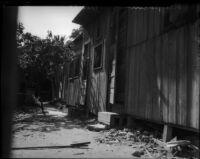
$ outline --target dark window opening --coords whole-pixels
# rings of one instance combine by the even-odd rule
[[[83,80],[86,80],[87,78],[87,71],[90,71],[86,68],[88,68],[89,52],[89,44],[85,44],[87,45],[84,45],[84,55],[83,68]]]
[[[69,74],[69,78],[73,78],[74,76],[73,72],[74,74],[74,68],[73,61],[71,61],[70,65]]]
[[[83,64],[83,80],[86,80],[87,78],[87,70],[88,72],[87,67],[88,63],[86,59]]]
[[[96,48],[95,46],[94,53],[94,69],[97,69],[102,68],[102,61],[103,51],[102,44],[98,45]]]
[[[69,73],[69,78],[74,78],[79,76],[80,74],[80,57],[81,56],[77,57],[74,59],[73,60],[72,62],[71,60]]]
[[[74,60],[74,64],[75,66],[74,65],[75,69],[75,73],[74,77],[76,77],[80,75],[80,56],[78,57]]]
[[[88,58],[89,56],[89,44],[85,44],[84,47],[84,59]]]

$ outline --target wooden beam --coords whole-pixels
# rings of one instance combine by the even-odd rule
[[[172,140],[172,127],[168,125],[164,125],[163,132],[163,141],[166,142],[170,141],[171,138]]]

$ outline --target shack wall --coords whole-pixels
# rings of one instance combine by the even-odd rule
[[[87,97],[88,101],[87,101],[89,108],[92,113],[96,114],[100,111],[106,111],[107,99],[107,61],[107,57],[109,53],[107,52],[108,48],[108,41],[109,26],[108,28],[109,22],[109,17],[107,12],[104,12],[98,19],[98,21],[94,22],[90,27],[88,30],[91,40],[90,60],[89,69],[90,73],[89,74],[88,93],[87,91],[88,99]],[[94,49],[100,42],[103,46],[102,57],[102,66],[100,69],[96,70],[94,68]],[[100,25],[100,39],[98,40],[95,39],[96,29],[97,25]]]
[[[174,124],[192,128],[199,129],[200,81],[200,73],[199,69],[200,61],[199,43],[198,39],[199,31],[199,20],[194,21],[170,30],[166,32],[163,32],[163,18],[160,10],[149,10],[129,10],[128,39],[127,47],[128,52],[127,67],[128,73],[127,78],[126,95],[126,113],[140,118],[163,123],[161,122]]]

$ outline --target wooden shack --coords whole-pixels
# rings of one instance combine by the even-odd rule
[[[117,113],[130,115],[137,118],[160,123],[170,124],[194,130],[199,131],[200,84],[200,32],[199,5],[189,6],[176,5],[164,8],[160,7],[153,8],[147,7],[89,7],[84,7],[74,19],[73,22],[82,25],[88,33],[89,37],[87,42],[89,51],[88,65],[87,66],[88,72],[87,76],[86,103],[89,107],[91,112],[96,114],[100,111],[112,111]],[[83,53],[86,45],[82,44]],[[76,98],[76,94],[70,98]]]

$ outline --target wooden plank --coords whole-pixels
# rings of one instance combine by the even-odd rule
[[[138,86],[138,107],[139,105],[138,110],[138,112],[139,116],[144,117],[143,113],[145,109],[144,108],[145,104],[144,106],[144,101],[142,100],[146,97],[145,96],[143,93],[143,82],[144,84],[143,80],[144,82],[143,77],[143,73],[142,73],[144,69],[145,65],[142,60],[143,56],[144,58],[142,50],[143,45],[139,44],[141,45],[137,45],[138,50],[137,54],[138,52],[138,59],[137,57],[138,63],[138,77],[139,75],[138,81],[139,79],[138,83],[139,81]]]
[[[133,26],[134,18],[133,20],[134,16],[133,11],[134,10],[130,9],[128,11],[128,27],[127,31],[128,29],[127,40],[127,45],[128,47],[133,44],[133,37],[134,35],[133,30],[134,32]]]
[[[140,45],[140,51],[141,49],[140,56],[140,63],[139,61],[140,67],[140,92],[139,90],[140,96],[140,107],[142,108],[141,113],[141,114],[143,118],[147,118],[146,115],[146,99],[148,92],[146,88],[147,83],[145,82],[147,82],[146,73],[148,67],[145,59],[146,55],[145,54],[146,50],[146,46],[145,43],[144,43]]]
[[[173,31],[167,34],[169,35],[168,38],[169,38],[168,45],[168,51],[169,57],[168,55],[169,61],[168,65],[169,73],[169,84],[168,88],[169,98],[169,107],[168,122],[172,123],[176,123],[176,31]]]
[[[152,8],[152,14],[151,12],[152,18],[152,32],[151,35],[152,33],[151,37],[154,37],[155,35],[155,8]]]
[[[143,26],[144,26],[143,31],[143,35],[144,37],[143,38],[144,42],[147,38],[148,24],[148,9],[146,8],[144,9],[143,18]]]
[[[137,43],[139,43],[143,41],[143,27],[142,29],[143,25],[143,18],[142,20],[143,17],[142,16],[143,12],[142,14],[142,9],[138,9],[138,10],[137,14],[138,12],[137,17],[137,25],[138,23],[137,30],[137,34],[138,32],[137,39]]]
[[[105,72],[102,72],[100,79],[100,86],[99,86],[101,90],[100,94],[101,100],[100,104],[101,110],[102,111],[106,111],[106,98],[107,88],[106,90],[107,86],[107,80]]]
[[[56,146],[42,146],[28,147],[13,147],[10,149],[15,150],[28,149],[29,150],[34,149],[32,150],[39,149],[53,149],[68,148],[83,148],[83,146],[89,146],[87,145],[91,143],[89,142],[84,142],[80,143],[76,143],[68,145]]]
[[[158,111],[158,114],[155,116],[157,116],[156,120],[158,121],[162,121],[162,111],[160,103],[161,104],[161,78],[162,78],[161,73],[161,69],[162,71],[161,66],[161,38],[159,37],[157,38],[156,39],[156,44],[155,48],[156,46],[155,53],[156,67],[155,71],[156,69],[156,87],[155,85],[156,89],[155,87],[156,97],[156,103]]]
[[[144,19],[143,21],[144,17],[144,9],[143,7],[140,11],[140,17],[141,29],[141,33],[140,37],[141,37],[140,41],[143,42],[145,40],[144,31],[145,27],[144,24]]]
[[[130,72],[130,79],[129,77],[130,83],[130,108],[131,114],[135,115],[136,113],[136,106],[137,108],[136,101],[136,96],[135,98],[136,94],[136,63],[135,65],[136,59],[136,51],[135,47],[132,47],[131,50],[131,57]]]
[[[152,102],[152,70],[153,72],[152,65],[152,61],[153,47],[152,43],[153,45],[153,40],[151,39],[152,40],[148,40],[147,43],[147,49],[146,54],[147,52],[146,58],[147,56],[146,64],[147,62],[147,67],[146,74],[147,72],[146,80],[148,93],[147,98],[148,115],[148,119],[151,119],[153,115],[152,116],[154,109],[153,111]],[[151,11],[152,13],[152,10]]]
[[[170,141],[172,138],[172,127],[171,127],[168,125],[164,125],[163,132],[163,141],[166,142]]]
[[[133,78],[135,78],[134,87],[134,93],[135,91],[134,98],[135,98],[134,101],[135,109],[135,113],[133,114],[137,114],[138,112],[138,82],[139,84],[138,77],[139,79],[138,74],[138,60],[137,62],[138,56],[138,49],[136,46],[135,48],[134,51],[135,49],[134,56],[135,54],[134,58],[135,56],[134,61],[134,67],[135,69],[134,70],[135,74],[134,72],[135,77]]]
[[[128,103],[129,105],[129,98],[130,94],[129,90],[130,86],[130,79],[129,81],[130,73],[130,61],[131,63],[130,58],[130,52],[128,48],[126,49],[127,51],[126,55],[127,53],[126,60],[126,66],[124,67],[128,68],[126,70],[126,80],[125,95],[125,112],[127,112],[129,108]]]
[[[148,28],[148,38],[146,39],[151,39],[153,37],[154,31],[154,10],[150,8],[148,10],[148,25],[149,23]]]
[[[133,35],[133,41],[132,45],[137,43],[137,13],[136,9],[133,9],[133,32],[132,37]]]
[[[178,39],[178,46],[177,59],[178,57],[177,64],[177,117],[178,115],[177,120],[179,120],[175,123],[186,126],[187,108],[187,67],[186,69],[187,63],[187,54],[186,50],[187,45],[185,45],[184,41],[187,37],[184,34],[184,27],[180,29],[179,30],[177,35]]]
[[[155,31],[155,35],[158,36],[160,33],[160,9],[161,8],[157,7],[155,9],[155,15],[154,22],[155,26],[154,24]]]
[[[199,126],[198,122],[199,118],[199,108],[200,102],[199,104],[200,88],[199,84],[200,82],[200,71],[199,59],[197,58],[200,58],[199,44],[197,40],[196,41],[198,34],[199,30],[198,23],[195,24],[191,24],[189,27],[190,31],[188,40],[189,40],[190,47],[189,52],[190,50],[190,57],[191,63],[190,67],[191,73],[190,80],[191,88],[190,86],[191,90],[190,92],[191,94],[190,106],[191,104],[190,110],[191,108],[190,115],[190,126],[193,128],[198,128]]]
[[[139,14],[139,9],[136,9],[135,14],[135,30],[136,28],[135,32],[136,40],[135,38],[135,43],[133,44],[137,44],[139,42],[140,36],[140,27],[139,29],[140,26],[139,21],[140,23]]]
[[[152,68],[151,64],[152,65],[151,57],[152,49],[151,51],[152,47],[151,49],[152,45],[151,47],[151,41],[147,41],[146,44],[146,53],[145,57],[146,59],[145,61],[147,65],[146,72],[146,76],[145,80],[146,78],[145,84],[146,82],[146,90],[149,90],[146,92],[148,92],[146,96],[146,106],[147,110],[146,115],[147,115],[147,119],[151,119],[152,109],[152,96],[151,83],[152,73],[151,75],[152,71],[151,73],[152,69]]]
[[[157,65],[158,65],[157,63],[161,61],[157,61],[159,56],[157,53],[158,53],[158,49],[157,46],[159,43],[160,42],[156,39],[158,38],[154,38],[152,42],[152,56],[151,54],[152,62],[152,75],[151,80],[152,78],[151,82],[152,94],[152,109],[153,111],[152,116],[152,120],[159,121],[160,118],[159,117],[160,114],[158,99],[159,98],[158,93],[159,95],[158,91],[158,87],[157,80],[159,76],[158,73]]]
[[[161,103],[163,115],[163,120],[164,122],[168,122],[168,107],[169,103],[168,92],[168,35],[166,34],[164,34],[162,38],[162,49],[163,47],[162,52],[162,74],[161,91]]]

